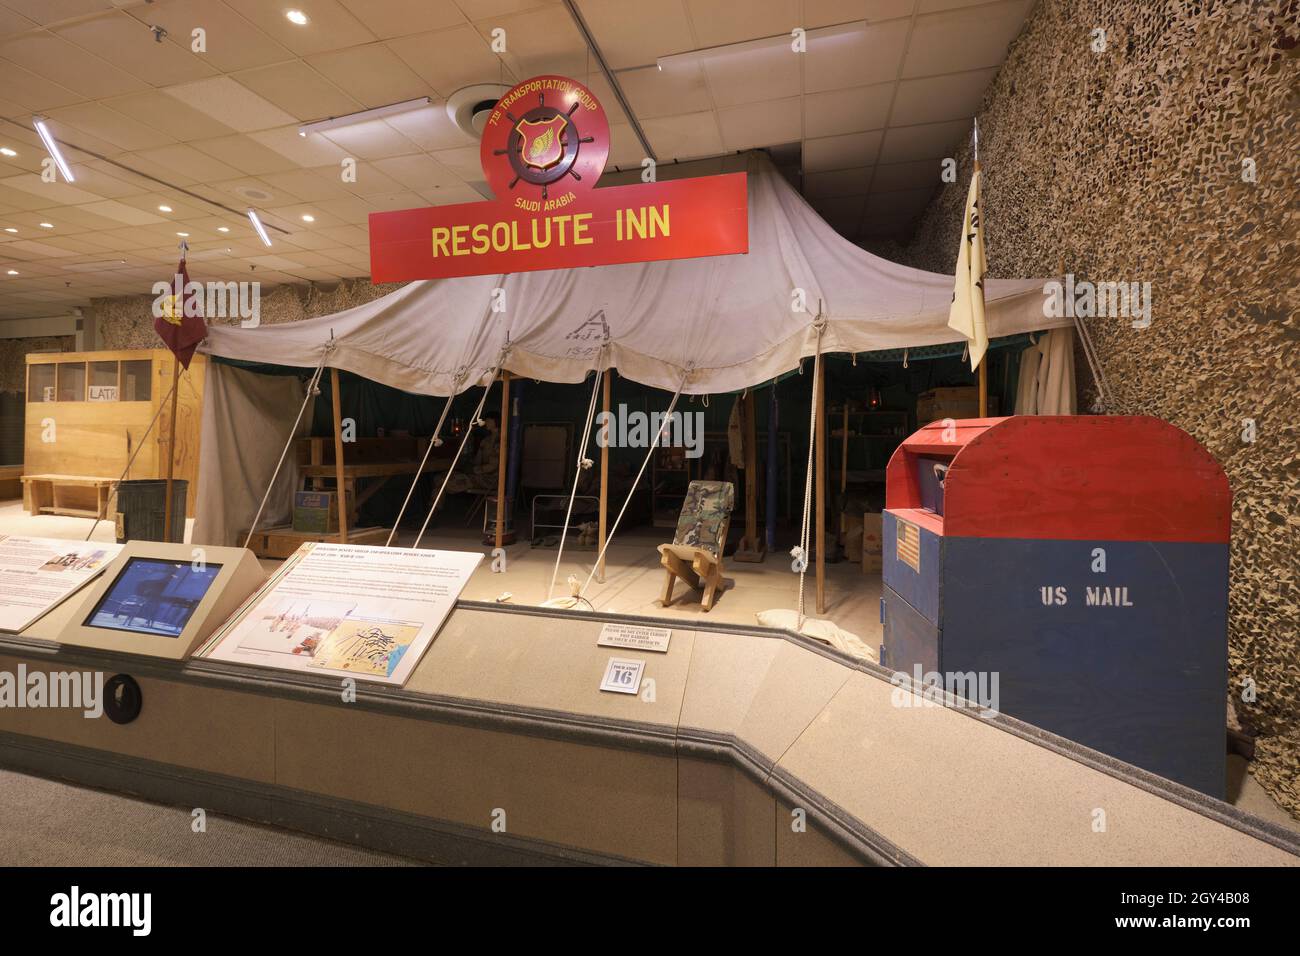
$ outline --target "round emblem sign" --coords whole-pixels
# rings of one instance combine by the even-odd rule
[[[532,200],[558,200],[568,194],[593,188],[607,161],[609,146],[608,118],[599,102],[585,85],[561,76],[547,75],[525,80],[511,89],[501,98],[487,120],[481,142],[481,163],[488,183],[498,200],[508,201],[517,196]]]

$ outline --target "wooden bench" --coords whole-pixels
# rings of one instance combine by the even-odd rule
[[[24,466],[21,464],[16,465],[0,466],[0,500],[9,500],[22,496],[21,478]]]
[[[118,480],[100,477],[52,474],[22,475],[24,509],[32,515],[46,514],[105,519],[108,500]]]

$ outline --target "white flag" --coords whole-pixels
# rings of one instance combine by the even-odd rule
[[[986,264],[980,208],[980,174],[977,169],[972,177],[963,222],[962,236],[956,270],[955,285],[948,326],[959,332],[969,340],[969,353],[972,371],[977,368],[987,349],[988,341],[986,325],[983,280],[986,270]]]

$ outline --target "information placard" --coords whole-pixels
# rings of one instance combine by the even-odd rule
[[[303,545],[244,607],[214,635],[199,655],[207,658],[306,672],[331,674],[400,685],[407,679],[451,610],[466,582],[483,557],[481,553],[406,549],[310,542]]]
[[[609,658],[599,689],[603,691],[633,695],[639,692],[645,661],[615,658]]]
[[[104,542],[89,542],[8,535],[0,535],[0,631],[21,632],[95,577],[121,551],[122,545]]]
[[[609,646],[664,653],[668,651],[672,629],[613,622],[607,622],[602,628],[597,643],[601,646]]]

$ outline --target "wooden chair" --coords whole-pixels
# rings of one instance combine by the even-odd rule
[[[708,481],[692,481],[689,485],[672,544],[658,545],[662,565],[667,572],[661,606],[671,606],[676,579],[681,579],[693,590],[703,589],[702,604],[706,613],[713,607],[718,593],[723,587],[723,554],[735,496],[734,487],[730,482]]]

